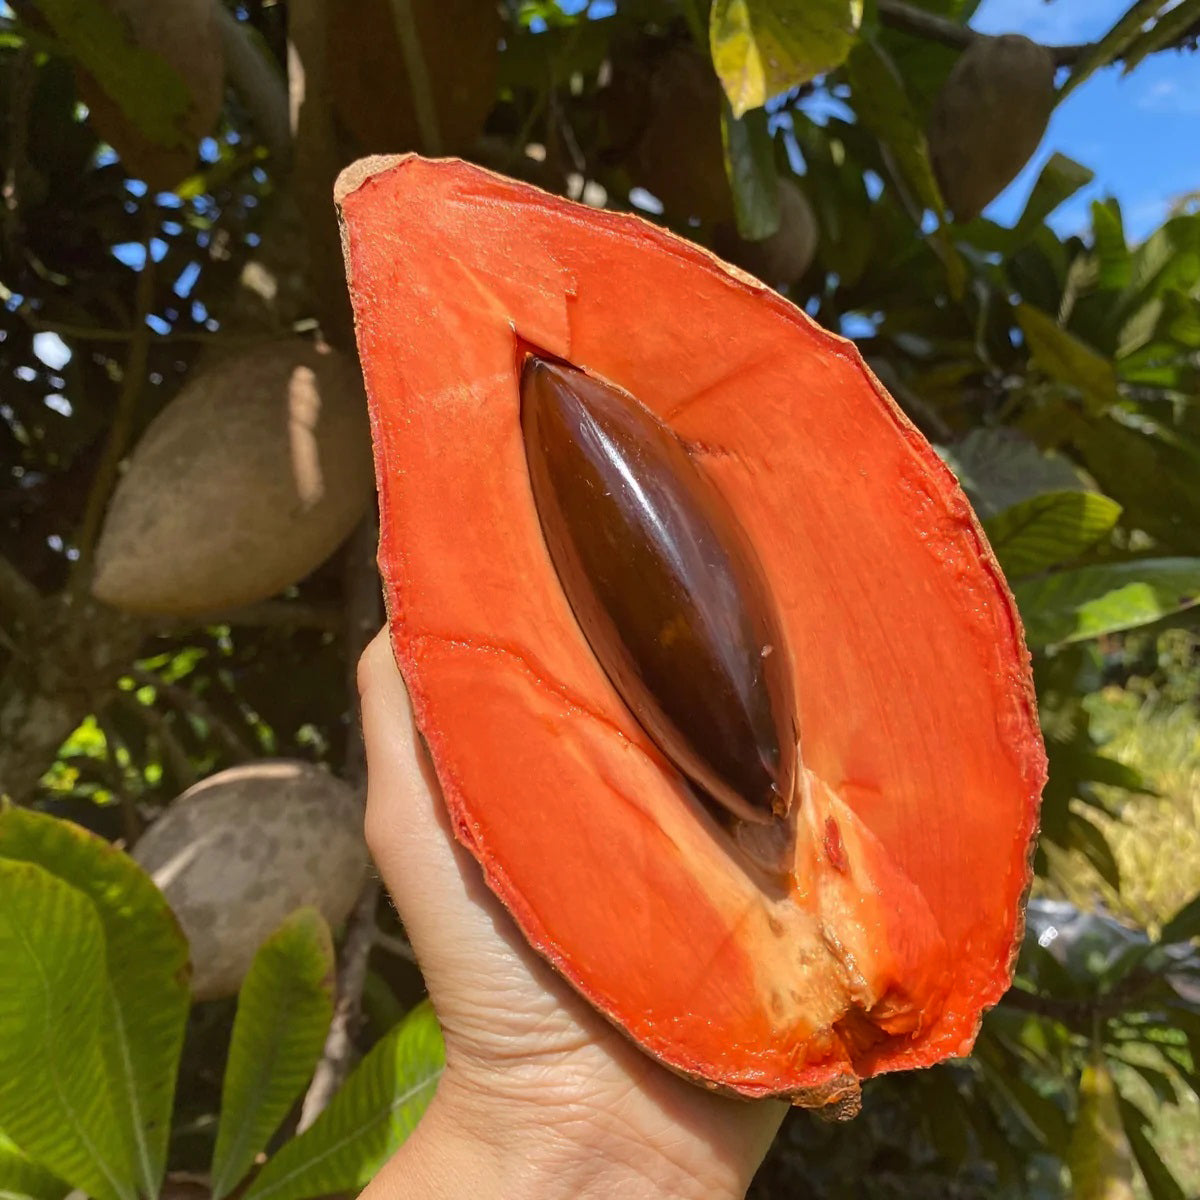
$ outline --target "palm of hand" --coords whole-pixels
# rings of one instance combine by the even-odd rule
[[[652,1062],[587,1005],[527,946],[506,912],[484,885],[478,865],[453,841],[434,776],[412,724],[411,710],[384,634],[365,653],[360,673],[370,778],[367,839],[419,959],[447,1043],[447,1072],[438,1093],[451,1090],[478,1138],[541,1138],[541,1148],[561,1157],[574,1149],[623,1158],[638,1171],[667,1175],[673,1170],[697,1180],[696,1195],[740,1194],[775,1133],[785,1108],[779,1103],[746,1103],[719,1097],[674,1076]]]

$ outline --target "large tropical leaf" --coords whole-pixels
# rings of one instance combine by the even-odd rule
[[[1123,504],[1125,524],[1150,534],[1167,553],[1200,554],[1200,420],[1186,410],[1178,414],[1161,404],[1156,411],[1127,411],[1119,406],[1097,421],[1079,422],[1069,436],[1104,492]]]
[[[4,1134],[0,1132],[0,1197],[4,1200],[61,1200],[69,1190],[69,1185],[25,1156]]]
[[[713,62],[736,117],[765,104],[768,99],[841,65],[853,45],[862,18],[863,0],[715,0],[710,13],[710,39]]]
[[[1121,514],[1121,505],[1100,493],[1075,490],[1050,492],[1021,501],[985,521],[985,528],[992,546],[1008,578],[1034,573],[1077,557],[1111,530]]]
[[[1042,168],[1026,202],[1025,206],[1014,230],[1014,241],[1019,243],[1032,235],[1052,212],[1094,178],[1094,172],[1066,156],[1055,152]]]
[[[1033,646],[1052,645],[1095,638],[1103,634],[1148,624],[1194,605],[1200,600],[1200,558],[1166,558],[1136,560],[1075,568],[1016,583],[1013,588],[1024,622],[1027,638]]]
[[[115,1114],[113,1090],[98,1031],[107,1014],[104,999],[108,992],[103,927],[89,897],[33,863],[0,859],[0,1087],[0,1126],[28,1157],[97,1200],[134,1200],[137,1194],[124,1129]]]
[[[423,1002],[371,1050],[314,1124],[275,1155],[245,1193],[244,1200],[294,1200],[360,1190],[411,1132],[433,1095],[445,1061],[440,1031],[431,1007]]]
[[[95,907],[105,935],[108,987],[95,996],[95,1005],[109,1008],[101,1026],[101,1040],[109,1065],[115,1111],[125,1128],[131,1160],[143,1195],[157,1197],[165,1171],[167,1145],[177,1071],[189,1005],[187,942],[160,891],[136,862],[104,840],[71,823],[24,809],[12,808],[0,814],[0,857],[35,863],[86,894]]]
[[[944,206],[930,160],[925,133],[906,92],[904,82],[891,59],[876,41],[864,36],[856,43],[847,60],[846,71],[852,88],[857,118],[874,134],[893,157],[901,174],[920,206],[944,215]]]
[[[221,1200],[235,1188],[278,1127],[310,1078],[321,1051],[332,1015],[334,955],[329,927],[317,909],[303,908],[294,912],[260,948],[241,987],[224,1081],[219,1122],[211,1173],[212,1200]]]
[[[1122,1098],[1119,1101],[1119,1109],[1124,1128],[1151,1200],[1188,1200],[1184,1190],[1161,1158],[1147,1133],[1150,1121],[1137,1107]]]
[[[777,177],[772,140],[765,110],[754,110],[739,118],[734,116],[726,100],[722,107],[722,131],[726,170],[734,203],[737,227],[741,236],[750,240],[761,240],[778,231],[780,220]]]
[[[1089,412],[1100,415],[1119,400],[1116,369],[1109,359],[1066,330],[1053,318],[1032,305],[1020,304],[1017,309],[1017,318],[1036,364],[1049,376],[1059,382],[1079,391]]]
[[[1031,498],[1050,492],[1084,489],[1084,485],[1072,464],[1064,458],[1042,453],[1035,444],[1018,432],[1007,428],[980,428],[973,431],[955,445],[939,448],[939,453],[954,472],[980,518],[985,521]]]

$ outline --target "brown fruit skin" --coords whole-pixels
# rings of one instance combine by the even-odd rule
[[[147,140],[86,71],[76,73],[80,98],[87,104],[94,128],[116,151],[129,174],[145,181],[152,190],[170,190],[195,169],[199,142],[214,129],[222,104],[224,91],[224,56],[216,10],[211,0],[103,0],[108,7],[127,24],[130,39],[142,49],[159,54],[182,78],[191,99],[179,147],[166,147]]]
[[[336,115],[364,154],[424,148],[404,56],[396,35],[390,0],[331,0],[328,6],[327,41],[329,88]],[[479,134],[494,101],[503,23],[495,0],[413,0],[412,8],[432,93],[441,145],[436,149],[444,153],[467,149]]]
[[[100,600],[129,612],[172,615],[212,613],[265,599],[311,572],[335,550],[367,508],[373,486],[368,418],[358,370],[352,360],[294,337],[256,347],[198,371],[151,424],[135,448],[109,508],[97,550],[93,592]]]
[[[708,224],[732,217],[733,201],[725,171],[721,129],[722,89],[707,57],[689,45],[671,46],[649,65],[645,62],[615,60],[613,80],[602,103],[614,149],[622,150],[632,183],[645,188],[662,201],[666,214],[677,219],[695,217]]]
[[[714,248],[719,255],[773,287],[780,288],[796,283],[806,274],[815,254],[819,233],[817,218],[806,196],[797,184],[786,178],[779,181],[780,228],[775,233],[759,241],[750,241],[740,237],[732,223],[722,223],[715,232]]]
[[[933,166],[946,203],[960,222],[974,218],[1011,182],[1038,148],[1055,103],[1054,60],[1048,49],[1019,34],[977,38],[959,58],[934,102],[926,132]]]
[[[366,872],[368,856],[362,830],[362,804],[350,786],[312,764],[287,760],[260,760],[225,770],[198,783],[176,799],[134,847],[133,855],[163,892],[188,939],[192,958],[191,990],[198,1001],[236,993],[259,946],[292,911],[307,904],[316,907],[331,925],[339,924],[351,909]]]

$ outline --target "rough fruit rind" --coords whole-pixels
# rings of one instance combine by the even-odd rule
[[[265,599],[317,568],[348,534],[369,503],[372,483],[367,415],[358,372],[346,356],[293,337],[263,344],[193,372],[182,390],[152,422],[134,449],[111,503],[97,548],[94,595],[126,611],[183,615],[209,613]]]
[[[107,7],[127,24],[132,40],[142,49],[160,55],[183,80],[191,101],[177,147],[160,146],[149,140],[86,72],[79,71],[79,91],[89,107],[91,119],[103,137],[115,148],[130,175],[146,181],[153,190],[170,190],[195,168],[199,142],[214,129],[224,96],[224,56],[216,11],[211,0],[104,0]]]
[[[306,905],[315,906],[334,927],[346,917],[359,891],[367,865],[361,801],[347,784],[311,764],[287,760],[264,760],[225,770],[200,782],[179,797],[137,843],[132,854],[162,890],[190,943],[192,963],[192,991],[198,1001],[235,994],[260,945],[293,910]]]
[[[858,1079],[967,1052],[982,1014],[1008,987],[1045,764],[1021,628],[998,567],[954,478],[869,373],[851,344],[819,328],[790,303],[699,249],[636,218],[583,208],[462,163],[409,157],[358,164],[339,180],[344,243],[372,416],[381,504],[381,558],[392,640],[455,830],[531,943],[601,1012],[668,1067],[725,1091],[853,1107]],[[517,340],[625,388],[685,439],[758,550],[793,652],[805,769],[790,882],[771,884],[698,804],[621,703],[584,641],[548,559],[532,501],[520,430]]]
[[[978,36],[959,58],[935,100],[930,115],[927,133],[932,164],[946,202],[957,220],[972,220],[1013,180],[1038,147],[1055,104],[1054,59],[1049,49],[1023,36],[1010,34],[997,37]]]

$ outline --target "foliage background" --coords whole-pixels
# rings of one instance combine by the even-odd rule
[[[790,3],[786,0],[638,0],[565,7],[543,0],[366,3],[350,12],[346,0],[254,0],[222,8],[225,58],[220,114],[169,187],[151,186],[98,133],[80,73],[98,69],[85,43],[65,35],[64,5],[24,2],[0,21],[4,185],[0,215],[0,471],[0,791],[128,845],[190,784],[223,767],[267,755],[304,758],[360,779],[348,670],[378,615],[369,514],[345,549],[263,604],[195,619],[134,617],[99,604],[89,591],[96,538],[119,466],[152,418],[213,355],[281,337],[315,337],[353,349],[330,196],[335,171],[364,152],[452,151],[593,205],[635,210],[736,258],[780,226],[779,181],[800,187],[815,220],[813,257],[780,286],[825,326],[847,330],[914,422],[943,450],[985,522],[1028,624],[1051,763],[1033,921],[1016,990],[990,1017],[971,1060],[869,1086],[861,1120],[835,1128],[794,1113],[755,1185],[755,1195],[976,1196],[1200,1195],[1194,1138],[1199,1067],[1200,736],[1195,602],[1200,594],[1200,213],[1186,196],[1164,224],[1134,244],[1115,199],[1095,199],[1087,232],[1063,234],[1048,219],[1093,179],[1088,167],[1052,153],[1014,220],[955,220],[945,210],[924,130],[933,102],[970,34],[971,0]],[[371,884],[339,942],[341,1077],[421,996],[391,914]],[[168,1153],[173,1179],[206,1168],[213,1152],[233,1003],[213,1002],[190,1011]],[[1095,71],[1133,70],[1166,54],[1194,59],[1200,4],[1139,2],[1096,44],[1055,49],[1060,97]],[[146,110],[173,95],[169,70],[133,76]],[[92,0],[89,20],[112,21],[109,5]],[[136,47],[136,21],[116,28]]]

